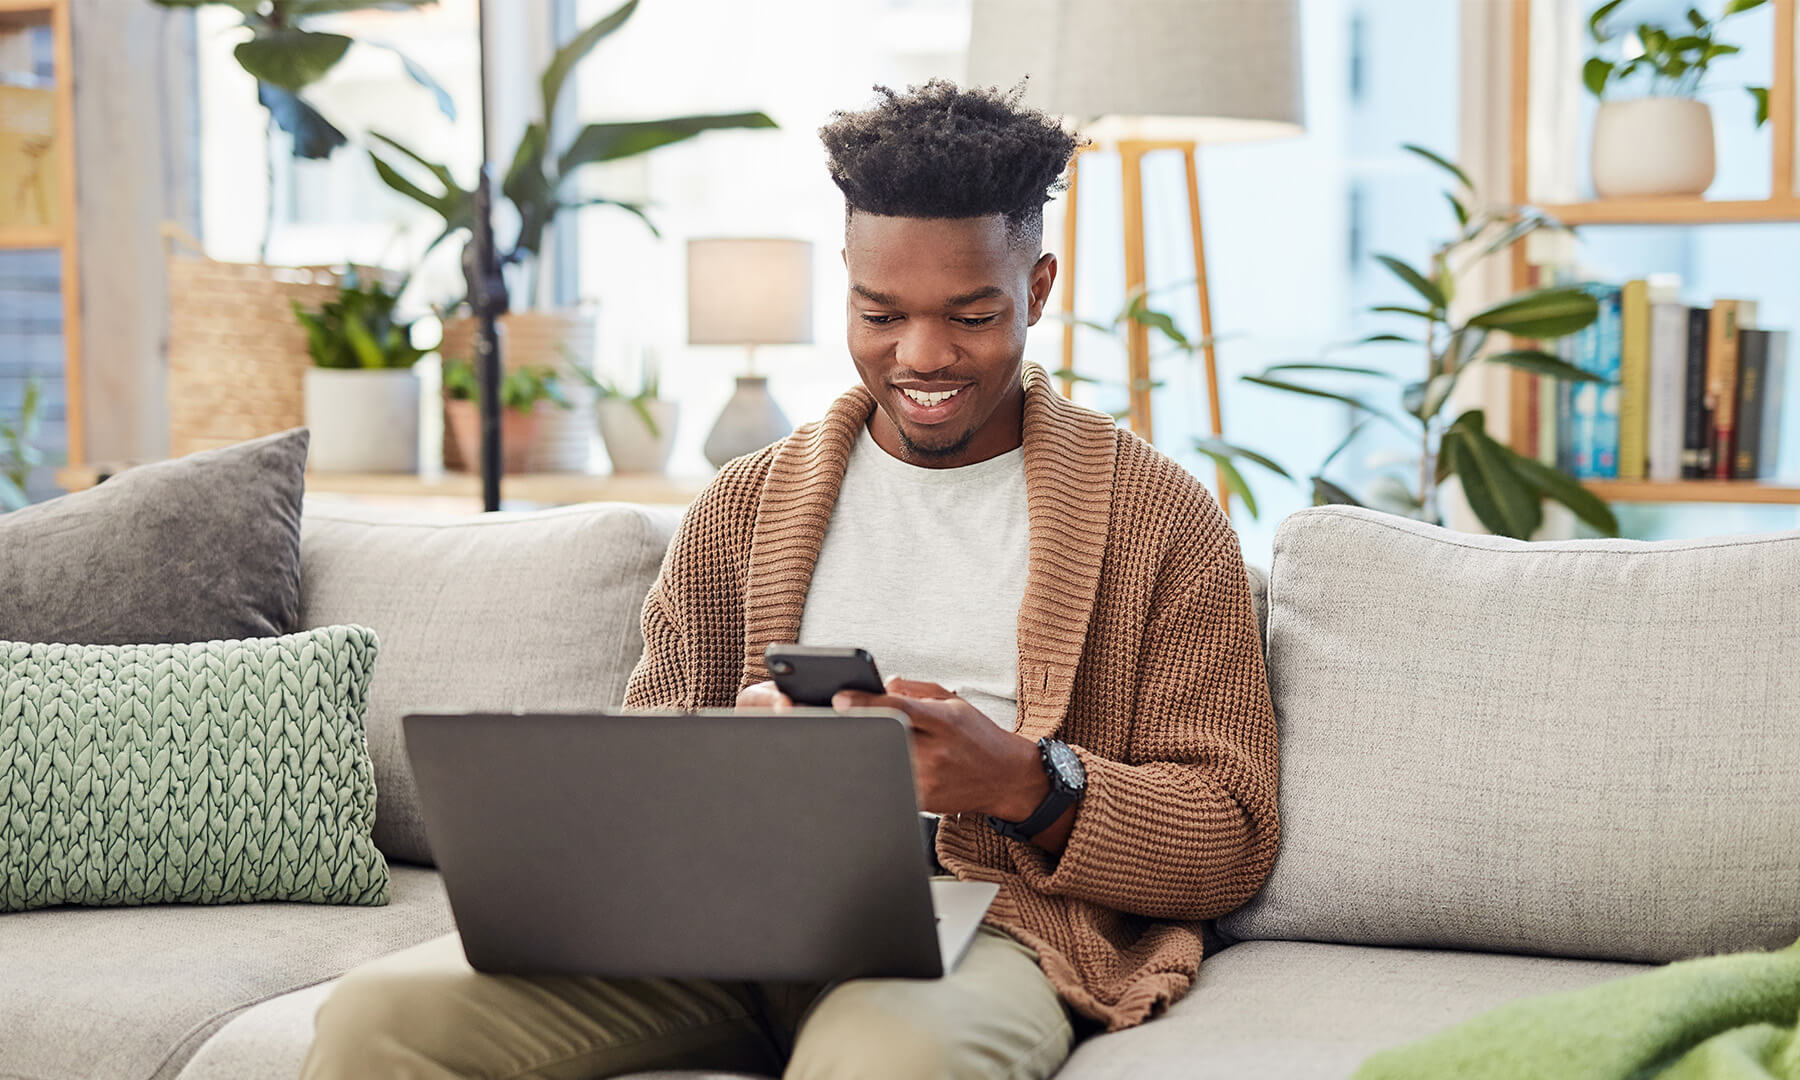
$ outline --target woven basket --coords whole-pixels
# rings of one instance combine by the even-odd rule
[[[325,267],[299,268],[224,262],[175,254],[168,259],[171,301],[169,351],[170,452],[175,457],[299,427],[304,423],[303,375],[311,363],[305,331],[293,314],[292,301],[314,310],[339,293],[344,273]],[[395,285],[394,274],[359,267],[364,281],[374,277]]]
[[[573,407],[567,411],[550,404],[540,409],[534,444],[527,456],[528,472],[583,472],[588,468],[597,431],[592,388],[565,373],[572,364],[593,371],[597,319],[591,310],[572,309],[546,312],[526,311],[508,313],[498,319],[502,359],[508,369],[529,365],[549,366],[562,373],[561,388]],[[444,359],[473,359],[476,322],[471,317],[446,321],[440,351]],[[443,454],[446,469],[473,469],[473,463],[465,462],[446,422]]]

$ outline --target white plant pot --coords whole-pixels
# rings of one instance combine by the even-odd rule
[[[311,433],[308,468],[320,472],[415,473],[419,464],[420,381],[411,369],[314,369],[306,370],[304,382],[304,416]]]
[[[664,400],[646,401],[645,406],[656,425],[656,432],[651,432],[636,407],[626,400],[609,398],[599,400],[596,405],[598,427],[615,473],[661,473],[665,471],[673,449],[679,410],[678,403]]]
[[[1653,97],[1601,103],[1594,120],[1591,167],[1594,190],[1602,198],[1641,196],[1696,196],[1704,193],[1714,180],[1716,170],[1714,130],[1709,106],[1687,98]]]

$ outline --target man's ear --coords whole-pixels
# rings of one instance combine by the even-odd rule
[[[1039,257],[1030,272],[1029,291],[1028,325],[1034,325],[1039,321],[1055,281],[1057,270],[1057,261],[1054,254],[1046,252]]]

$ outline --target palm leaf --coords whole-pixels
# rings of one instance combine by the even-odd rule
[[[583,165],[619,160],[687,139],[708,131],[726,129],[763,129],[777,127],[774,121],[761,111],[741,113],[687,116],[644,121],[588,124],[577,136],[558,161],[559,175],[567,175]]]
[[[582,31],[558,50],[542,76],[541,85],[543,105],[543,120],[547,123],[554,117],[558,100],[568,76],[579,62],[603,39],[618,29],[635,12],[639,0],[628,0],[622,6]]]
[[[1473,190],[1474,186],[1468,175],[1460,167],[1434,152],[1417,144],[1402,144],[1402,149],[1418,156],[1452,174],[1465,188]]]

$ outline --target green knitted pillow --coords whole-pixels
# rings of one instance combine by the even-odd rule
[[[334,626],[273,638],[181,644],[91,646],[0,642],[0,913],[68,904],[99,906],[280,900],[382,906],[389,897],[388,867],[371,840],[376,797],[363,719],[378,644],[374,632],[361,626]]]

